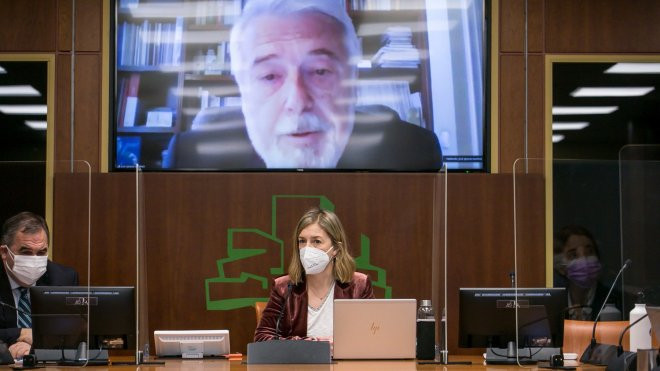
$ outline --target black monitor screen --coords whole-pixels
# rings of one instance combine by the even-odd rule
[[[515,301],[515,292],[513,288],[461,288],[459,302],[460,311],[459,318],[459,346],[468,348],[475,347],[507,348],[508,342],[516,342]],[[519,288],[518,293],[518,348],[535,347],[561,347],[563,340],[563,323],[565,310],[567,306],[567,296],[564,288]]]
[[[488,87],[488,0],[429,1],[425,0],[166,0],[114,0],[113,116],[112,121],[114,169],[133,168],[138,164],[147,170],[215,170],[219,171],[316,170],[437,171],[445,163],[450,170],[485,170]]]
[[[33,349],[49,349],[62,350],[77,349],[81,342],[87,342],[87,324],[89,320],[89,349],[97,350],[104,349],[135,349],[135,314],[134,287],[90,287],[89,292],[85,286],[38,286],[30,288],[30,294],[32,317],[33,343]],[[87,311],[87,303],[89,303],[89,319]]]

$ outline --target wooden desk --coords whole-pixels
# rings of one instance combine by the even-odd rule
[[[104,367],[94,366],[91,370],[97,371],[110,369],[114,371],[130,370],[151,371],[177,370],[182,369],[240,371],[283,371],[287,370],[296,371],[384,371],[447,370],[492,371],[519,371],[524,369],[517,366],[487,366],[483,364],[483,358],[476,356],[452,356],[451,360],[456,361],[461,360],[474,362],[472,365],[452,365],[448,366],[438,365],[420,365],[414,360],[381,360],[359,361],[338,361],[332,364],[324,365],[248,365],[238,361],[230,361],[217,359],[197,360],[185,360],[177,359],[167,360],[165,365],[118,366]],[[579,367],[577,371],[603,371],[604,367],[587,365],[583,367]],[[42,370],[72,370],[81,368],[48,367]],[[523,370],[543,370],[533,366],[528,366]]]

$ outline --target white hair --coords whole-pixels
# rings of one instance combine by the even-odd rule
[[[284,16],[305,11],[314,11],[331,17],[338,22],[342,26],[344,33],[343,38],[345,47],[349,57],[349,63],[356,65],[358,59],[361,55],[360,43],[351,20],[340,0],[249,0],[245,6],[241,15],[231,30],[230,39],[231,71],[234,76],[243,68],[243,61],[240,60],[240,46],[243,32],[251,20],[260,15],[266,14],[271,15],[280,15]]]

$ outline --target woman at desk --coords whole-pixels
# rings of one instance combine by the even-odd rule
[[[314,208],[305,213],[298,222],[293,238],[293,252],[287,275],[276,279],[272,288],[270,298],[256,329],[254,339],[260,341],[275,339],[300,339],[326,341],[332,342],[333,328],[333,299],[374,298],[371,282],[365,274],[355,272],[356,265],[348,250],[348,245],[343,227],[337,216],[331,211]]]
[[[594,320],[607,295],[608,287],[604,286],[599,280],[602,268],[598,246],[593,236],[586,228],[572,225],[563,227],[555,236],[555,260],[554,287],[566,287],[568,295],[568,305],[567,318],[575,320]],[[615,302],[620,307],[617,293],[613,292],[609,300]]]

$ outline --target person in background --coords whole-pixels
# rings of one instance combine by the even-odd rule
[[[254,341],[264,341],[274,339],[315,340],[332,342],[333,332],[333,299],[374,298],[371,282],[366,275],[355,271],[357,265],[349,253],[349,249],[344,230],[338,217],[331,211],[314,208],[306,212],[298,222],[293,238],[293,252],[287,275],[275,279],[268,302],[254,335]]]
[[[40,216],[30,212],[22,212],[3,222],[0,243],[0,252],[3,262],[0,272],[0,300],[2,304],[0,311],[0,339],[9,345],[9,350],[14,358],[20,358],[29,353],[32,343],[32,337],[29,292],[29,286],[61,286],[78,285],[78,274],[74,269],[57,264],[48,260],[49,236],[49,229],[44,219]]]
[[[554,287],[566,287],[568,295],[568,303],[567,318],[577,320],[594,320],[599,311],[608,292],[609,288],[598,282],[601,276],[602,268],[598,246],[591,233],[585,227],[571,225],[561,228],[556,234],[554,244]],[[615,302],[618,296],[614,291],[610,297],[610,301]]]

